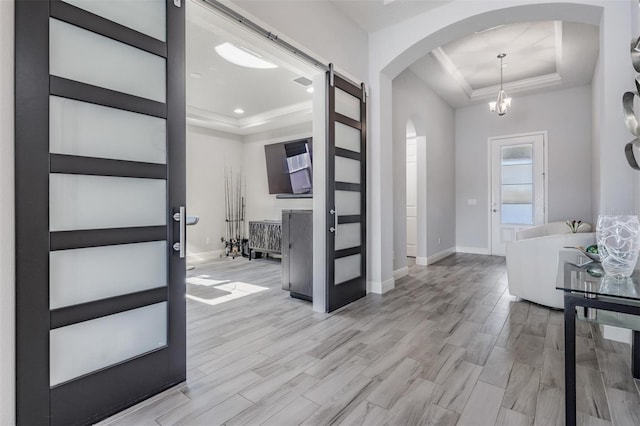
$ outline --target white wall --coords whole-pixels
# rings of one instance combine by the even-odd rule
[[[246,165],[245,172],[247,187],[247,221],[268,220],[281,220],[281,210],[286,209],[312,209],[312,199],[277,199],[275,195],[269,194],[264,147],[268,144],[276,143],[311,137],[312,133],[312,123],[309,122],[274,130],[248,135],[243,138],[243,161]]]
[[[15,423],[15,369],[14,365],[15,357],[15,335],[14,305],[15,295],[14,246],[14,147],[13,60],[14,4],[13,0],[1,0],[0,5],[0,57],[5,59],[0,61],[0,343],[0,425],[10,425]]]
[[[592,194],[599,194],[601,191],[601,186],[600,175],[601,171],[600,162],[600,151],[602,143],[600,137],[602,115],[602,105],[604,97],[603,89],[602,66],[602,60],[599,58],[594,69],[591,88],[592,108],[591,122],[592,130],[592,162],[591,169],[592,173],[591,177],[592,181]],[[593,196],[591,209],[592,211],[592,217],[595,221],[600,211],[600,196]],[[599,43],[600,52],[603,48],[603,41],[601,37]]]
[[[616,214],[633,212],[635,206],[634,199],[634,188],[635,172],[628,166],[624,154],[624,145],[634,138],[626,127],[622,118],[621,102],[622,92],[635,90],[634,79],[636,74],[630,62],[629,44],[634,35],[632,29],[637,21],[638,1],[623,2],[608,2],[607,5],[616,7],[605,8],[601,23],[601,47],[598,61],[602,71],[599,76],[602,96],[599,102],[600,109],[599,146],[597,153],[600,165],[600,190],[596,195],[599,199],[597,213]]]
[[[187,251],[190,258],[196,260],[218,257],[223,247],[220,239],[226,235],[225,212],[225,170],[233,171],[234,175],[242,171],[243,166],[242,155],[243,150],[242,137],[210,129],[188,125],[186,139],[186,153],[187,211],[189,215],[197,215],[201,218],[198,224],[188,228]]]
[[[366,82],[368,78],[368,34],[338,10],[331,2],[325,1],[258,0],[232,0],[228,5],[239,10],[239,12],[263,25],[266,29],[275,33],[284,40],[315,55],[319,59],[333,63],[337,70],[343,71],[353,77]]]
[[[312,199],[277,199],[275,195],[269,194],[264,147],[269,144],[310,137],[313,125],[309,122],[296,125],[248,135],[243,137],[188,124],[187,131],[187,214],[200,216],[200,222],[196,225],[188,228],[187,253],[192,260],[203,260],[218,257],[224,248],[220,240],[226,234],[225,211],[225,170],[233,171],[235,181],[239,173],[245,178],[246,188],[245,235],[248,230],[248,222],[255,220],[280,220],[282,209],[312,209]]]
[[[633,209],[634,203],[633,189],[635,177],[624,163],[623,146],[628,140],[628,133],[621,120],[620,95],[633,86],[629,66],[629,42],[631,38],[632,16],[637,13],[638,1],[626,0],[617,1],[599,0],[521,0],[475,1],[455,0],[398,24],[370,34],[369,79],[371,90],[369,100],[370,118],[369,138],[370,204],[368,217],[370,253],[369,278],[377,282],[390,283],[388,287],[393,288],[393,233],[384,229],[393,219],[392,200],[393,160],[391,155],[392,137],[392,98],[391,81],[413,62],[434,48],[473,32],[497,25],[532,20],[566,20],[596,25],[602,21],[601,29],[603,70],[602,74],[601,147],[599,151],[600,177],[599,209],[603,211],[623,211]]]
[[[393,219],[394,271],[406,266],[406,191],[402,190],[406,187],[406,131],[407,121],[411,118],[416,129],[416,136],[426,136],[426,150],[418,150],[418,154],[427,157],[418,159],[418,165],[422,160],[426,165],[426,187],[422,181],[418,185],[418,206],[422,197],[426,197],[426,211],[417,213],[426,216],[426,253],[418,253],[418,257],[427,258],[455,247],[455,199],[454,110],[431,90],[411,70],[407,70],[393,80],[393,189]],[[418,240],[419,245],[424,235],[419,235]]]
[[[592,223],[592,137],[591,86],[584,86],[552,92],[525,96],[513,96],[513,107],[502,117],[488,111],[488,104],[480,104],[456,110],[456,246],[488,249],[489,186],[488,141],[489,137],[548,130],[548,218],[549,222],[579,219]],[[477,205],[468,205],[468,199],[477,199]]]

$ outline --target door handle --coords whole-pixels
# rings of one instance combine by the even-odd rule
[[[337,234],[338,218],[337,212],[336,210],[332,208],[330,211],[330,215],[331,213],[334,217],[334,226],[330,227],[329,230],[332,233]]]
[[[498,210],[496,209],[491,210],[495,213],[496,212],[498,212]]]
[[[184,259],[185,255],[185,247],[186,227],[186,223],[185,206],[180,206],[178,212],[174,213],[173,220],[179,223],[179,242],[173,243],[173,250],[179,252],[179,257]]]

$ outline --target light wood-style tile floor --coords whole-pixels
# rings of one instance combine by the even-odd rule
[[[188,298],[188,375],[187,382],[106,420],[103,424],[126,425],[346,425],[564,425],[563,313],[516,299],[508,294],[504,258],[458,254],[427,267],[411,265],[409,276],[396,282],[396,289],[384,295],[370,295],[333,314],[313,314],[309,303],[292,299],[280,287],[280,263],[270,260],[223,259],[200,265],[189,273]],[[581,322],[577,327],[578,423],[586,425],[640,425],[640,384],[630,376],[630,347],[603,339],[597,328]]]

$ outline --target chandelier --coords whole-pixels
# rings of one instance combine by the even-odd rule
[[[507,96],[503,88],[503,58],[507,56],[505,53],[501,53],[496,57],[500,59],[500,90],[498,94],[496,102],[490,102],[489,104],[491,112],[497,112],[500,117],[506,114],[508,108],[511,107],[511,98]]]

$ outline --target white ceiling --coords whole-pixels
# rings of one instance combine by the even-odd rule
[[[341,11],[360,27],[370,33],[401,22],[409,18],[420,14],[449,2],[453,0],[329,0]]]
[[[189,122],[241,135],[269,129],[276,125],[293,124],[311,120],[311,106],[312,94],[306,91],[306,87],[293,81],[299,77],[312,78],[314,70],[291,58],[283,51],[214,13],[205,5],[190,0],[187,4],[187,50],[186,54],[187,90],[187,112]],[[213,48],[227,41],[257,53],[264,59],[279,66],[274,69],[256,69],[243,67],[230,63],[217,54]],[[240,115],[233,111],[239,107],[246,112]]]
[[[286,53],[261,37],[216,14],[201,2],[191,0],[187,2],[187,110],[189,123],[243,135],[263,130],[311,121],[311,94],[292,80],[301,76],[311,79],[318,71]],[[439,47],[414,63],[409,69],[454,108],[491,100],[498,94],[500,72],[497,54],[505,52],[504,87],[509,96],[527,93],[561,89],[590,83],[598,54],[598,26],[556,21],[511,24],[487,29]],[[415,0],[369,0],[322,0],[332,2],[361,26],[372,32],[443,4],[447,1]],[[225,41],[246,47],[279,67],[263,70],[244,68],[230,63],[218,56],[213,48]],[[240,116],[232,111],[241,107],[246,113]]]
[[[506,53],[504,72],[504,90],[510,95],[561,89],[590,83],[598,56],[598,27],[584,24],[554,21],[520,23],[491,28],[468,36],[437,48],[410,66],[411,70],[453,107],[463,107],[473,103],[490,101],[497,96],[500,82],[500,66],[497,54]]]

